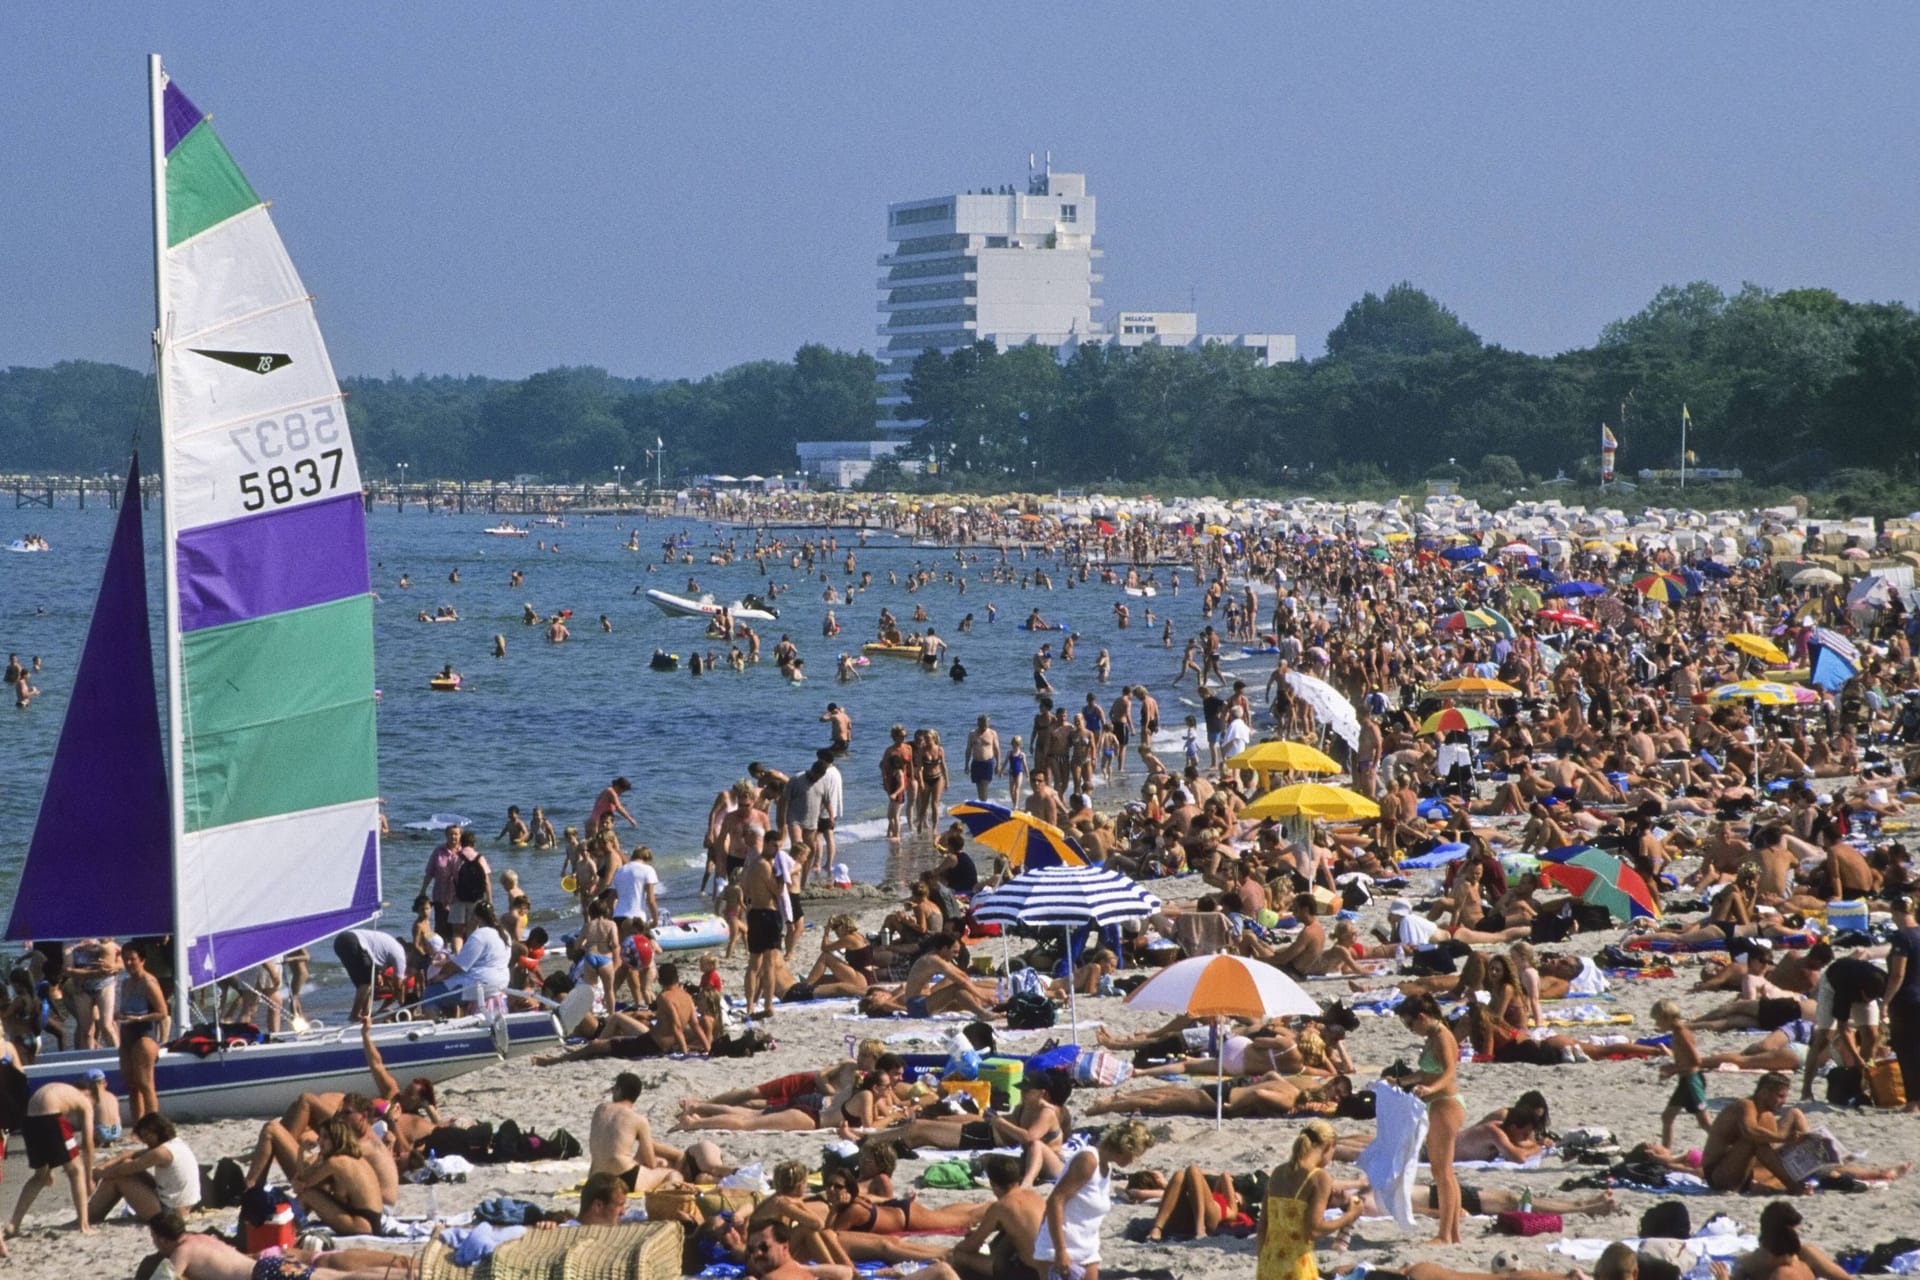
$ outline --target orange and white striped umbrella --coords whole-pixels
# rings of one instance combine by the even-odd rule
[[[1167,967],[1127,996],[1124,1003],[1135,1008],[1180,1013],[1199,1018],[1238,1017],[1258,1020],[1291,1015],[1316,1016],[1322,1009],[1298,984],[1274,966],[1249,958],[1225,953],[1188,958]]]

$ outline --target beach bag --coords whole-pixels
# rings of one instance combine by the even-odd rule
[[[1009,1028],[1017,1030],[1048,1028],[1054,1026],[1057,1018],[1057,1009],[1047,997],[1035,993],[1023,992],[1013,996],[1007,1003],[1006,1015]]]
[[[1863,1073],[1859,1067],[1834,1067],[1826,1077],[1827,1099],[1829,1104],[1838,1107],[1862,1108],[1873,1104],[1873,1099],[1866,1087]]]
[[[1692,1234],[1690,1212],[1685,1204],[1678,1200],[1666,1200],[1653,1205],[1644,1212],[1639,1223],[1639,1236],[1644,1239],[1688,1239]]]
[[[1524,1237],[1551,1233],[1558,1234],[1564,1229],[1561,1214],[1527,1210],[1523,1211],[1504,1211],[1496,1214],[1496,1231],[1501,1234]]]
[[[1092,1049],[1081,1053],[1074,1064],[1073,1073],[1076,1083],[1089,1086],[1106,1087],[1116,1086],[1126,1081],[1132,1074],[1131,1064],[1105,1049]]]
[[[1874,1106],[1884,1108],[1904,1107],[1907,1102],[1902,1074],[1897,1061],[1889,1059],[1874,1064],[1867,1073],[1867,1082]]]

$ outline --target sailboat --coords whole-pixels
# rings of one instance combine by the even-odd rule
[[[137,455],[130,469],[96,604],[5,937],[11,940],[171,937],[176,1019],[190,1007],[189,993],[378,917],[381,903],[371,594],[361,482],[342,400],[311,303],[262,202],[198,108],[149,57],[164,573],[165,720],[154,687]],[[199,1119],[276,1113],[302,1091],[366,1088],[368,1074],[357,1028],[285,1036],[207,1054],[162,1050],[155,1084],[167,1114]],[[554,1043],[561,1028],[550,1012],[499,1013],[377,1027],[374,1040],[394,1074],[444,1079]],[[120,1091],[116,1050],[45,1054],[26,1073],[35,1086],[102,1068]]]

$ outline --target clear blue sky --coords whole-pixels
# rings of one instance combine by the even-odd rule
[[[804,341],[871,348],[886,202],[1023,180],[1028,151],[1052,148],[1057,169],[1084,171],[1098,200],[1107,307],[1185,309],[1192,289],[1206,329],[1295,331],[1312,354],[1353,299],[1404,278],[1429,290],[1492,342],[1542,353],[1583,345],[1670,281],[1828,286],[1856,300],[1920,298],[1920,7],[1906,4],[970,4],[409,3],[7,5],[0,19],[0,108],[6,176],[0,218],[0,366],[85,357],[145,366],[150,307],[145,52],[159,50],[274,209],[344,373],[439,372],[516,376],[558,364],[598,364],[623,375],[697,375],[753,358],[786,358]]]

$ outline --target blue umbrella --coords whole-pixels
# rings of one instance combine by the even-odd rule
[[[1481,559],[1484,555],[1483,549],[1475,545],[1468,544],[1449,548],[1440,552],[1441,557],[1451,562],[1462,563]]]
[[[1607,591],[1602,584],[1581,580],[1573,580],[1554,584],[1546,591],[1549,596],[1558,598],[1587,597],[1603,594]]]
[[[1705,560],[1696,565],[1697,571],[1709,577],[1720,579],[1729,578],[1734,572],[1733,568],[1729,566],[1714,560]]]
[[[1560,580],[1558,576],[1550,567],[1536,565],[1522,570],[1518,576],[1522,578],[1549,585],[1556,583]]]

